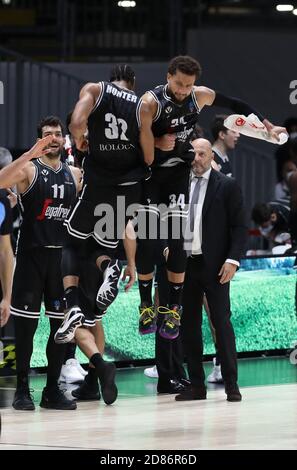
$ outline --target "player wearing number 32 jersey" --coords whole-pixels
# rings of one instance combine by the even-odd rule
[[[88,151],[83,163],[84,175],[84,186],[81,196],[66,223],[68,231],[73,237],[84,239],[93,236],[96,241],[104,250],[117,248],[120,229],[117,225],[117,196],[123,196],[124,206],[120,209],[125,211],[129,205],[140,202],[141,194],[141,181],[149,176],[148,166],[153,162],[154,144],[151,128],[147,123],[148,112],[143,104],[133,91],[135,76],[130,66],[117,66],[113,72],[110,82],[88,83],[81,91],[79,100],[73,113],[70,128],[78,149],[85,150],[88,144]],[[105,235],[94,228],[101,215],[99,209],[97,217],[94,213],[95,207],[103,203],[108,203],[112,209],[113,217],[109,217],[107,230]],[[114,238],[109,234],[108,228],[115,232]],[[88,143],[85,139],[86,130],[88,135]]]
[[[88,151],[83,163],[84,175],[84,186],[80,197],[66,222],[67,230],[71,236],[63,253],[62,266],[66,303],[65,318],[54,339],[58,343],[68,342],[80,335],[80,329],[84,321],[84,315],[79,304],[78,288],[79,268],[79,251],[82,247],[81,241],[92,238],[97,242],[91,257],[103,274],[103,281],[96,296],[97,307],[102,310],[106,310],[116,297],[121,270],[120,265],[114,254],[120,239],[127,234],[128,220],[134,213],[126,213],[129,206],[134,205],[134,211],[141,202],[141,181],[149,176],[148,165],[152,164],[154,153],[154,143],[148,106],[140,101],[133,91],[135,82],[134,71],[127,65],[120,65],[113,69],[109,82],[89,83],[82,88],[79,99],[73,112],[69,128],[78,150]],[[116,400],[117,394],[114,365],[104,361],[98,350],[94,348],[90,355],[90,362],[95,367],[101,386],[102,395],[106,404],[111,404]],[[123,240],[127,261],[127,265],[124,276],[129,278],[126,290],[131,287],[135,279],[135,261],[136,241],[127,236]]]
[[[118,291],[118,284],[121,268],[114,255],[120,239],[123,239],[127,262],[125,274],[129,281],[126,286],[126,290],[130,288],[135,279],[135,260],[136,242],[128,237],[124,238],[127,233],[128,220],[134,215],[142,198],[142,181],[150,176],[149,166],[154,159],[154,139],[151,127],[151,120],[148,106],[134,94],[135,76],[134,72],[129,65],[118,65],[111,71],[110,82],[88,83],[83,87],[73,112],[69,128],[78,150],[85,151],[86,155],[83,162],[84,178],[84,186],[77,202],[65,223],[70,236],[63,253],[62,267],[66,302],[66,314],[64,324],[54,339],[58,342],[68,342],[73,338],[75,331],[83,321],[83,316],[78,303],[79,252],[82,247],[82,241],[90,238],[96,241],[91,257],[102,272],[104,281],[96,297],[96,302],[99,309],[106,310],[114,299]]]

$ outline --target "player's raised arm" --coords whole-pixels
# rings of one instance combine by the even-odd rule
[[[86,142],[85,136],[87,129],[87,125],[88,119],[101,92],[101,85],[98,83],[89,83],[84,86],[80,92],[79,100],[76,104],[72,115],[70,124],[69,129],[75,141],[77,149],[85,152],[87,143]]]
[[[23,154],[17,159],[5,167],[0,171],[0,188],[8,188],[13,186],[21,182],[26,180],[27,176],[27,172],[26,171],[27,165],[32,159],[40,157],[50,152],[49,145],[53,139],[53,135],[49,135],[41,139],[38,139],[32,148]]]

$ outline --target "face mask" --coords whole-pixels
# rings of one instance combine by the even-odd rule
[[[260,226],[259,229],[260,232],[262,236],[267,237],[273,229],[274,227],[270,222],[269,226],[265,227],[265,228]]]
[[[289,242],[291,237],[289,233],[284,232],[277,235],[274,240],[275,242],[280,244],[284,244]]]
[[[293,174],[294,174],[296,170],[290,170],[290,171],[286,173],[285,178],[284,178],[286,182],[289,181],[289,180],[292,175]]]

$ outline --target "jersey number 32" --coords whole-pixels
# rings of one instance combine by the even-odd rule
[[[124,119],[120,118],[117,118],[114,114],[110,113],[106,113],[108,114],[105,114],[105,122],[107,123],[107,127],[105,129],[105,134],[106,138],[111,139],[118,139],[126,141],[128,141],[128,139],[126,135],[126,132],[128,127],[127,123]]]

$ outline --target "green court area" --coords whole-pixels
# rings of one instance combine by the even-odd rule
[[[236,335],[238,352],[261,351],[289,348],[297,339],[297,323],[295,309],[295,297],[296,275],[293,269],[263,269],[243,271],[238,272],[231,284],[232,319]],[[154,358],[154,335],[140,336],[138,332],[138,313],[139,297],[137,283],[129,293],[125,293],[122,288],[115,302],[109,309],[103,321],[106,337],[106,355],[107,359],[124,360],[134,360]],[[37,332],[34,341],[34,350],[31,367],[40,367],[46,365],[45,351],[48,334],[48,321],[42,313]],[[205,354],[214,354],[214,348],[206,314],[204,314],[203,323],[204,345]],[[82,362],[87,362],[85,356],[78,351],[77,356]]]

